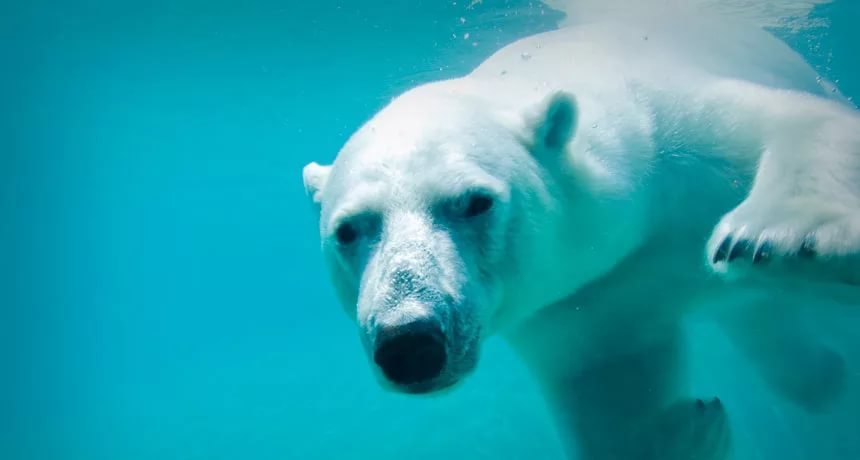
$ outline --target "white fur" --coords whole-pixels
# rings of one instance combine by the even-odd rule
[[[809,13],[816,5],[829,4],[832,0],[650,0],[635,2],[624,0],[546,0],[542,2],[566,14],[565,24],[574,24],[582,21],[622,15],[639,17],[657,12],[662,15],[674,15],[681,11],[702,15],[719,14],[735,21],[742,20],[763,28],[789,28],[795,30],[820,25],[819,21],[809,17]]]
[[[759,284],[725,284],[710,273],[750,264],[711,262],[724,237],[773,242],[775,256],[792,257],[809,234],[816,238],[818,255],[835,259],[860,253],[860,115],[821,87],[815,73],[789,48],[761,31],[690,18],[668,24],[658,17],[639,17],[635,21],[607,20],[532,36],[504,47],[464,78],[427,84],[399,96],[351,137],[331,168],[310,164],[305,170],[305,185],[321,206],[320,231],[335,286],[345,306],[357,319],[368,346],[377,328],[423,317],[439,318],[447,335],[453,358],[435,390],[457,382],[474,367],[479,342],[492,333],[505,334],[534,372],[554,406],[571,446],[588,458],[663,458],[667,455],[720,459],[727,453],[728,423],[720,405],[704,405],[683,399],[678,322],[692,306],[716,299],[754,309],[771,295]],[[805,361],[793,373],[775,365],[757,341],[749,340],[749,322],[726,320],[740,347],[753,354],[774,386],[801,404],[831,400],[835,394],[806,394]],[[492,211],[477,219],[462,219],[463,203],[476,192],[494,197]],[[344,221],[360,231],[360,240],[344,249],[334,238]],[[651,431],[653,427],[700,426],[695,436]],[[782,330],[782,322],[765,329],[776,339],[807,336]],[[835,363],[826,378],[841,380],[841,368]],[[790,305],[790,295],[772,299]]]

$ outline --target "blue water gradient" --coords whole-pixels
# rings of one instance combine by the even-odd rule
[[[383,392],[374,380],[353,326],[337,305],[319,255],[315,218],[302,189],[300,168],[310,160],[330,161],[352,131],[395,94],[420,82],[461,75],[506,42],[553,27],[559,15],[531,1],[484,1],[469,9],[467,1],[244,1],[156,0],[139,4],[105,0],[8,2],[0,7],[0,101],[0,259],[0,359],[0,459],[317,459],[562,458],[546,409],[522,366],[498,340],[488,342],[478,372],[454,393],[419,399]],[[700,394],[720,394],[732,413],[741,459],[860,459],[860,398],[854,390],[834,413],[812,419],[768,395],[742,361],[707,324],[694,325],[694,386]],[[830,28],[789,41],[850,96],[860,97],[860,63],[856,60],[858,4],[843,0],[814,12],[833,21]],[[857,351],[859,314],[847,312],[831,326]]]

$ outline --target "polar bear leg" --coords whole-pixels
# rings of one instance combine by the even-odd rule
[[[761,377],[777,394],[810,412],[818,412],[827,408],[842,394],[847,376],[845,360],[841,354],[816,336],[803,321],[799,312],[799,306],[792,304],[797,301],[781,297],[760,300],[753,302],[734,306],[732,312],[723,315],[719,322],[721,328],[739,350],[755,366]],[[821,306],[812,299],[812,305]]]
[[[732,272],[747,265],[762,266],[767,262],[819,259],[826,261],[843,260],[856,274],[860,263],[860,113],[833,101],[791,91],[780,91],[741,82],[725,82],[711,89],[710,96],[719,99],[735,121],[762,127],[764,140],[759,158],[747,158],[747,162],[756,166],[754,182],[747,198],[719,221],[708,243],[707,253],[713,268],[719,272]],[[842,280],[860,284],[860,277],[844,277],[845,267],[841,266],[834,273],[847,279]]]
[[[728,457],[731,447],[731,437],[730,426],[725,408],[719,398],[697,399],[681,399],[663,410],[657,417],[649,434],[651,448],[649,459],[682,460],[720,460]]]
[[[661,342],[643,347],[635,354],[609,358],[585,369],[567,381],[566,392],[555,402],[562,404],[565,425],[571,426],[571,442],[580,458],[592,460],[674,460],[689,459],[718,460],[724,458],[728,443],[728,423],[721,404],[712,400],[685,400],[677,403],[682,371],[680,338],[676,336]]]

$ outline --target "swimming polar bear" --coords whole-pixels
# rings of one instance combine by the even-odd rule
[[[715,314],[736,345],[753,361],[776,392],[810,410],[819,410],[838,395],[846,375],[841,355],[807,332],[790,305],[814,299],[803,290],[774,289],[767,274],[814,273],[841,286],[854,300],[860,270],[825,271],[828,264],[845,268],[860,251],[860,113],[823,90],[814,71],[785,45],[761,31],[741,28],[727,32],[724,24],[699,20],[664,23],[639,17],[592,22],[531,36],[504,47],[464,77],[421,85],[397,97],[350,137],[332,165],[308,164],[304,170],[305,187],[319,209],[322,246],[339,299],[359,326],[362,340],[384,386],[410,394],[442,390],[463,379],[476,365],[480,343],[494,333],[506,338],[538,379],[573,454],[585,459],[723,459],[730,450],[730,426],[721,400],[685,395],[680,321],[692,310],[708,304],[728,305]]]

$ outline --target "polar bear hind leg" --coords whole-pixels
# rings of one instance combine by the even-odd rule
[[[802,313],[803,303],[806,307],[821,310],[826,308],[825,299],[805,297],[799,293],[793,297],[772,295],[743,302],[724,309],[717,319],[720,327],[733,344],[754,367],[764,382],[779,396],[811,413],[817,413],[830,409],[844,392],[849,371],[842,353],[821,338],[805,323]]]
[[[728,458],[731,446],[731,431],[725,408],[719,398],[713,398],[709,400],[689,398],[680,400],[666,408],[660,413],[654,423],[650,441],[651,449],[648,459],[695,460],[718,460]]]
[[[628,459],[651,460],[721,460],[727,458],[730,447],[729,425],[723,404],[716,398],[699,399],[678,397],[681,380],[681,344],[678,336],[648,347],[636,353],[607,359],[588,367],[566,381],[565,387],[559,389],[556,408],[561,408],[564,425],[572,426],[571,440],[580,458],[592,460],[621,460]]]

